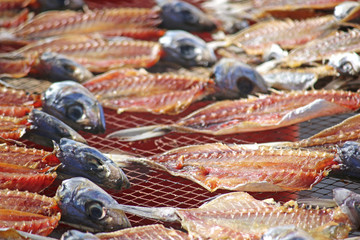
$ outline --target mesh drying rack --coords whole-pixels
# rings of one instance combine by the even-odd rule
[[[116,111],[105,109],[105,115],[107,127],[106,133],[101,135],[95,135],[82,133],[90,145],[104,152],[113,153],[124,151],[143,156],[148,156],[178,147],[190,145],[216,142],[233,143],[247,143],[277,141],[293,141],[306,138],[326,128],[338,123],[355,114],[346,114],[315,119],[295,125],[270,131],[220,136],[214,136],[198,134],[170,133],[164,136],[147,140],[132,142],[122,142],[104,137],[108,134],[119,129],[157,124],[170,123],[200,107],[207,105],[210,102],[197,102],[184,112],[176,116],[155,115],[146,113],[127,113],[117,114]],[[222,190],[211,193],[197,184],[182,178],[172,176],[168,173],[141,166],[134,165],[131,169],[124,169],[132,185],[130,189],[117,193],[111,193],[118,202],[124,204],[154,207],[169,207],[190,208],[197,207],[217,195],[229,192]],[[251,193],[257,199],[272,198],[279,201],[287,201],[291,199],[315,197],[322,198],[332,198],[332,190],[337,187],[344,187],[360,194],[360,183],[327,177],[309,191],[274,193]],[[9,82],[13,86],[32,91],[40,92],[46,89],[51,83],[37,80],[23,79]],[[169,224],[128,215],[132,226],[138,226],[156,223],[161,223],[169,227],[180,229],[180,224]],[[67,228],[61,225],[57,230],[57,234]],[[355,232],[350,236],[360,236],[360,232]],[[30,147],[32,143],[26,142]]]

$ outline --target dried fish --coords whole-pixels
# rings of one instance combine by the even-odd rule
[[[288,58],[285,58],[284,64],[291,67],[296,67],[301,65],[301,64],[328,60],[332,56],[336,54],[350,52],[359,52],[360,50],[359,37],[360,39],[360,30],[356,29],[353,29],[346,32],[340,31],[321,39],[314,40],[303,46],[296,48],[289,52]]]
[[[288,148],[286,149],[278,149],[275,147],[213,143],[212,144],[192,145],[173,149],[163,153],[144,158],[135,157],[113,154],[108,155],[113,161],[122,166],[137,162],[141,163],[154,168],[166,171],[172,175],[178,176],[192,180],[211,192],[221,189],[240,191],[262,192],[285,191],[297,191],[310,189],[324,177],[333,169],[337,169],[340,161],[335,153],[330,153],[326,151]]]
[[[100,75],[82,84],[93,93],[102,104],[103,107],[114,109],[119,113],[124,111],[147,112],[165,114],[177,114],[190,105],[194,101],[201,99],[214,92],[214,83],[211,79],[170,73],[161,73],[155,74],[149,73],[144,70],[124,69],[120,69],[107,72]]]
[[[60,219],[60,209],[55,199],[38,194],[13,190],[0,190],[0,211],[1,219],[0,226],[3,227],[14,228],[14,229],[41,235],[46,236],[50,234],[56,227]]]
[[[286,20],[272,20],[260,22],[248,28],[243,30],[227,39],[227,41],[244,49],[247,54],[256,55],[260,55],[264,54],[265,50],[273,44],[277,44],[286,49],[292,49],[300,46],[310,41],[327,35],[335,31],[338,25],[338,21],[332,15],[296,21],[288,19]]]
[[[94,184],[82,178],[74,178],[63,182],[56,195],[65,218],[72,223],[78,223],[79,212],[73,213],[67,210],[75,208],[83,212],[87,210],[79,207],[79,203],[86,206],[94,203],[94,193],[98,195],[97,202],[101,208],[101,212],[105,214],[104,218],[109,219],[108,214],[123,211],[139,216],[164,221],[176,221],[181,222],[183,227],[192,235],[204,238],[221,239],[225,238],[238,239],[260,239],[263,233],[273,227],[291,224],[311,234],[323,233],[328,239],[345,238],[351,229],[355,229],[360,225],[356,207],[359,202],[359,195],[345,189],[334,189],[334,198],[338,206],[334,208],[315,208],[299,205],[294,201],[290,201],[282,205],[269,199],[261,201],[244,192],[237,192],[222,195],[198,208],[186,209],[163,207],[155,208],[123,205],[118,203]],[[115,220],[106,222],[102,220],[103,228],[110,226],[123,228],[122,222]],[[88,222],[91,218],[85,216],[84,220]],[[82,201],[68,201],[75,198]],[[89,227],[93,229],[92,223],[88,223]],[[99,196],[107,201],[99,200]],[[111,225],[117,223],[117,226]],[[99,229],[98,225],[95,229]]]
[[[166,125],[154,125],[120,130],[108,135],[107,138],[117,138],[123,141],[134,141],[163,135],[171,131],[201,133],[216,135],[220,135],[233,133],[257,131],[273,129],[297,123],[318,117],[354,111],[359,108],[359,93],[342,91],[313,90],[311,91],[301,91],[279,92],[246,99],[234,100],[227,100],[216,102],[198,110],[172,124]]]

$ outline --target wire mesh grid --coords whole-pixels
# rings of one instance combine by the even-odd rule
[[[146,140],[133,142],[121,142],[114,139],[107,139],[106,135],[114,131],[132,127],[159,124],[169,124],[197,109],[210,103],[208,102],[198,102],[189,107],[186,111],[176,116],[155,115],[146,113],[127,113],[117,114],[116,111],[105,109],[105,115],[107,127],[106,133],[101,135],[94,135],[86,133],[82,133],[90,145],[104,152],[116,153],[124,151],[135,155],[148,156],[178,147],[190,145],[216,142],[231,143],[246,143],[278,141],[294,141],[308,137],[347,118],[354,114],[346,114],[315,119],[300,124],[274,130],[251,133],[214,136],[200,134],[180,133],[172,132],[164,136]],[[142,165],[134,164],[124,169],[132,185],[131,188],[119,193],[109,192],[119,203],[126,204],[153,207],[166,207],[193,208],[198,206],[220,194],[230,192],[225,190],[221,190],[211,193],[192,181],[171,175],[163,171],[149,168]],[[259,193],[250,193],[257,199],[273,198],[279,201],[287,201],[292,199],[313,197],[322,198],[332,198],[332,190],[337,187],[344,187],[350,190],[360,193],[360,184],[355,182],[327,177],[318,184],[314,186],[312,190],[297,192]],[[12,85],[32,91],[41,92],[49,86],[49,82],[29,81],[11,81]],[[178,224],[169,224],[152,220],[140,218],[132,215],[128,215],[130,221],[133,226],[138,226],[156,223],[160,223],[178,229],[182,227]],[[360,232],[354,232],[351,236],[360,236]]]

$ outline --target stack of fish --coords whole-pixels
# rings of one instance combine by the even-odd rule
[[[334,189],[333,199],[293,200],[280,203],[271,199],[257,200],[246,192],[276,192],[309,190],[327,176],[359,179],[360,143],[359,114],[308,138],[297,141],[261,143],[245,144],[215,142],[184,146],[149,156],[121,153],[106,154],[86,144],[87,140],[98,137],[112,141],[135,141],[145,145],[149,138],[161,138],[171,132],[213,136],[264,131],[285,127],[320,117],[355,112],[360,108],[358,75],[360,70],[359,20],[360,2],[306,0],[302,1],[287,0],[197,1],[159,0],[155,2],[105,0],[99,6],[98,1],[0,0],[0,77],[3,82],[0,92],[0,215],[0,238],[25,239],[51,239],[60,235],[52,232],[61,220],[71,227],[88,232],[70,231],[63,234],[62,239],[331,239],[345,239],[360,226],[360,194],[341,188]],[[211,192],[222,190],[229,191],[204,204],[185,208],[132,206],[118,203],[110,194],[130,187],[130,182],[121,168],[129,169],[138,163],[174,176],[190,180]],[[119,114],[141,114],[155,118],[171,114],[176,120],[170,123],[107,131],[104,109]],[[17,89],[11,85],[18,80],[32,78],[53,82],[43,93],[35,93],[33,89]],[[163,222],[181,222],[181,230],[171,229],[160,224],[132,227],[126,213]],[[200,101],[212,102],[184,116],[179,114]],[[60,183],[54,197],[46,191]]]

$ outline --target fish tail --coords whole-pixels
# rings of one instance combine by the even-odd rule
[[[134,141],[148,139],[150,138],[162,136],[171,131],[172,131],[172,127],[169,125],[153,125],[149,126],[140,127],[125,129],[117,131],[116,131],[106,136],[106,138],[116,138],[121,141]]]

